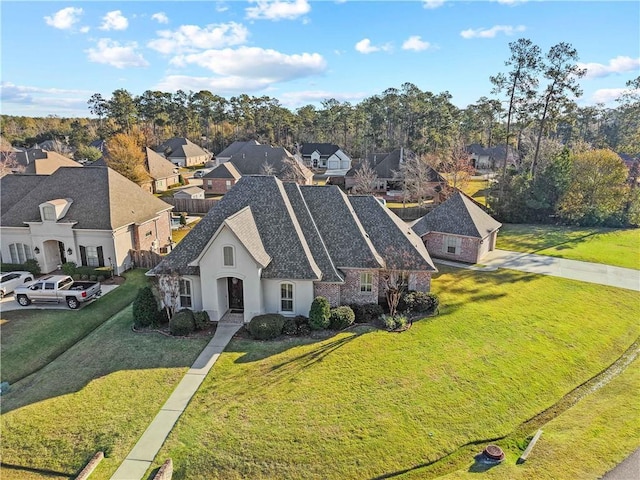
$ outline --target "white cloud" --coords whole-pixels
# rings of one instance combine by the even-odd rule
[[[595,103],[604,103],[606,104],[614,101],[618,98],[624,93],[631,92],[638,94],[640,94],[640,90],[636,89],[620,88],[606,88],[597,90],[591,95],[591,100]]]
[[[578,63],[579,67],[587,70],[585,77],[586,79],[605,77],[614,74],[636,71],[640,68],[640,58],[633,58],[626,56],[618,56],[608,61],[610,62],[607,65],[593,62],[591,63]]]
[[[3,103],[3,113],[24,115],[26,113],[36,116],[42,116],[54,114],[62,114],[80,116],[88,116],[87,100],[93,92],[86,90],[75,90],[37,87],[16,85],[10,82],[2,81],[0,85],[0,98]]]
[[[249,7],[245,9],[247,18],[252,19],[279,20],[283,19],[292,20],[304,15],[310,12],[311,8],[307,0],[281,1],[283,0],[250,0],[251,3],[255,3],[256,7]]]
[[[216,2],[215,10],[220,13],[222,13],[228,10],[230,8],[224,3],[226,2]]]
[[[161,24],[165,24],[169,23],[169,20],[167,16],[164,12],[157,12],[152,15],[151,18]]]
[[[77,23],[80,19],[79,17],[84,13],[82,8],[67,7],[58,11],[52,16],[45,16],[44,19],[47,25],[51,26],[58,29],[65,30],[71,29],[75,23]]]
[[[174,57],[171,61],[172,65],[181,66],[188,64],[194,64],[225,77],[238,77],[242,79],[269,83],[278,82],[315,75],[324,72],[326,68],[326,62],[320,54],[314,53],[306,53],[290,55],[284,54],[274,50],[255,47],[241,47],[236,49],[209,50],[199,53]]]
[[[208,49],[239,45],[245,43],[249,35],[248,30],[241,24],[232,22],[224,24],[212,24],[202,28],[195,25],[183,25],[174,31],[166,30],[156,32],[159,38],[149,41],[147,46],[164,54],[191,52],[201,49]]]
[[[170,75],[161,80],[154,88],[161,91],[175,91],[180,89],[186,91],[194,91],[207,90],[215,92],[222,95],[230,95],[242,93],[255,92],[267,88],[272,83],[266,79],[254,78],[246,78],[233,76],[221,77],[196,77],[181,75]]]
[[[88,33],[90,31],[90,27],[88,26],[84,26],[80,28],[80,32],[83,33]]]
[[[351,93],[341,92],[317,91],[299,91],[297,92],[286,92],[279,95],[278,98],[283,106],[290,108],[296,108],[311,104],[319,104],[323,101],[332,98],[342,102],[348,101],[357,103],[369,95],[364,92],[355,92]]]
[[[508,36],[512,35],[515,33],[526,31],[526,27],[522,25],[517,26],[501,25],[496,25],[488,29],[478,28],[480,29],[469,29],[465,30],[460,33],[461,36],[466,39],[477,38],[493,38],[499,33],[503,33]]]
[[[423,8],[428,9],[435,9],[440,7],[444,5],[445,1],[446,0],[423,0]]]
[[[518,5],[524,3],[525,3],[529,0],[493,0],[491,1],[495,1],[500,4],[512,6]]]
[[[355,48],[357,51],[363,54],[368,54],[380,51],[391,51],[391,44],[385,44],[380,46],[376,46],[372,45],[370,39],[365,38],[356,43]]]
[[[107,13],[103,18],[103,22],[99,29],[108,31],[111,30],[125,30],[128,26],[128,22],[127,18],[123,16],[121,10],[116,10]]]
[[[430,43],[422,40],[420,36],[415,35],[410,37],[403,43],[402,48],[403,50],[422,51],[429,49],[432,45]]]
[[[127,67],[145,67],[149,65],[142,55],[136,52],[138,46],[135,41],[125,45],[120,45],[120,43],[112,40],[103,38],[98,41],[97,48],[91,48],[86,51],[88,58],[91,62],[107,64],[120,69]]]

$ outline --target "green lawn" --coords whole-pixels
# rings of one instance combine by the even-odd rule
[[[321,341],[286,340],[271,342],[233,341],[203,384],[157,457],[156,467],[169,456],[174,460],[174,479],[268,479],[293,478],[360,479],[392,474],[442,457],[468,442],[507,435],[526,419],[532,417],[613,362],[640,334],[637,318],[640,293],[567,280],[508,271],[486,273],[443,268],[432,287],[441,297],[441,315],[418,322],[403,334],[391,334],[363,326]],[[559,441],[569,450],[572,442],[565,438]]]
[[[2,368],[2,380],[13,383],[46,365],[93,330],[133,301],[140,287],[146,284],[145,270],[137,269],[124,274],[126,282],[118,288],[76,311],[66,310],[22,310],[2,312],[0,322],[2,333],[0,341],[1,350],[0,357]]]
[[[480,179],[471,179],[462,189],[462,191],[479,203],[486,206],[486,195],[490,184],[488,180]]]
[[[506,250],[533,253],[576,260],[607,264],[617,266],[636,269],[640,269],[640,229],[585,228],[542,225],[504,224],[498,235],[497,248]]]
[[[172,230],[172,239],[176,244],[180,242],[191,230],[198,223],[202,220],[202,217],[198,217],[198,218],[191,222],[184,228]]]
[[[2,397],[3,414],[0,420],[2,435],[2,468],[0,476],[3,480],[15,480],[29,478],[50,478],[43,474],[31,476],[23,470],[3,467],[8,464],[61,473],[58,478],[74,477],[97,450],[104,450],[108,456],[92,475],[92,480],[109,479],[126,456],[208,341],[209,337],[186,339],[171,338],[157,333],[137,334],[132,331],[132,308],[128,307],[109,320],[37,373],[13,385],[10,393]]]

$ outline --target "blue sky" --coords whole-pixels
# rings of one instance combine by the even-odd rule
[[[88,116],[87,99],[96,92],[109,99],[113,91],[122,87],[137,96],[146,90],[195,91],[205,89],[227,98],[243,93],[276,98],[290,110],[330,98],[353,103],[408,82],[433,93],[450,91],[453,103],[462,108],[491,93],[490,75],[507,71],[504,62],[509,56],[508,43],[525,36],[545,50],[562,41],[570,43],[577,49],[588,74],[581,82],[584,92],[579,105],[589,105],[601,102],[611,106],[627,81],[640,75],[640,1],[530,1],[516,0],[474,1],[449,0],[403,1],[311,1],[307,0],[243,1],[134,1],[32,2],[3,0],[0,5],[1,25],[1,113],[12,115],[43,116]]]

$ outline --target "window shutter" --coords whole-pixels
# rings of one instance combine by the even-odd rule
[[[80,246],[81,265],[83,266],[87,266],[87,260],[86,251],[86,247],[82,246]]]
[[[102,246],[98,246],[97,249],[98,261],[99,267],[103,267],[105,266],[104,263],[103,248]]]

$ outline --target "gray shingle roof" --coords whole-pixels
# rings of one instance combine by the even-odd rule
[[[460,191],[456,191],[444,202],[414,223],[412,228],[417,235],[422,236],[429,232],[438,232],[477,238],[484,238],[502,226],[469,197]]]
[[[166,158],[185,158],[204,155],[208,155],[206,151],[186,138],[182,137],[172,137],[154,149],[156,152],[165,154]]]
[[[187,187],[180,190],[174,193],[173,197],[187,196],[191,196],[197,194],[203,193],[204,191],[203,189],[197,186],[190,186],[192,187]]]
[[[264,173],[263,167],[265,163],[269,164],[273,170],[276,176],[283,176],[288,168],[285,162],[288,158],[296,161],[292,154],[282,147],[273,147],[269,145],[257,145],[247,144],[240,150],[231,156],[229,161],[231,161],[241,175],[259,175]],[[299,164],[301,169],[307,178],[311,178],[314,174],[303,165]]]
[[[397,264],[397,256],[410,256],[410,265],[414,270],[435,271],[429,255],[418,237],[410,231],[409,227],[380,205],[374,197],[347,197],[337,186],[300,186],[291,182],[283,183],[274,176],[243,176],[236,184],[151,273],[176,271],[182,274],[199,275],[198,259],[211,239],[223,225],[229,226],[252,254],[263,262],[270,256],[271,260],[262,272],[262,278],[305,279],[327,282],[343,282],[344,278],[338,268],[384,268],[387,263]]]
[[[356,213],[360,219],[374,246],[383,258],[388,268],[397,268],[405,270],[437,271],[420,237],[413,232],[410,226],[401,220],[372,196],[367,195],[348,197]]]
[[[170,210],[172,206],[160,200],[110,168],[100,167],[61,167],[49,176],[34,176],[32,181],[24,180],[30,176],[14,175],[5,176],[0,181],[0,190],[2,205],[2,215],[0,219],[0,226],[24,226],[24,222],[41,222],[39,204],[61,198],[70,198],[74,201],[61,222],[76,222],[75,229],[111,230],[134,223],[141,223],[157,216],[160,212]],[[23,195],[19,202],[15,200],[17,195]]]
[[[300,149],[300,153],[304,156],[310,156],[313,152],[317,150],[322,157],[329,157],[340,149],[340,147],[336,145],[328,143],[304,143]]]
[[[220,157],[224,158],[229,157],[241,150],[244,147],[248,145],[260,145],[260,143],[255,140],[251,140],[249,141],[235,141],[227,147],[222,151],[215,156]]]
[[[232,179],[238,180],[241,176],[236,167],[230,162],[224,162],[216,167],[211,171],[202,177],[211,179],[215,178]]]

